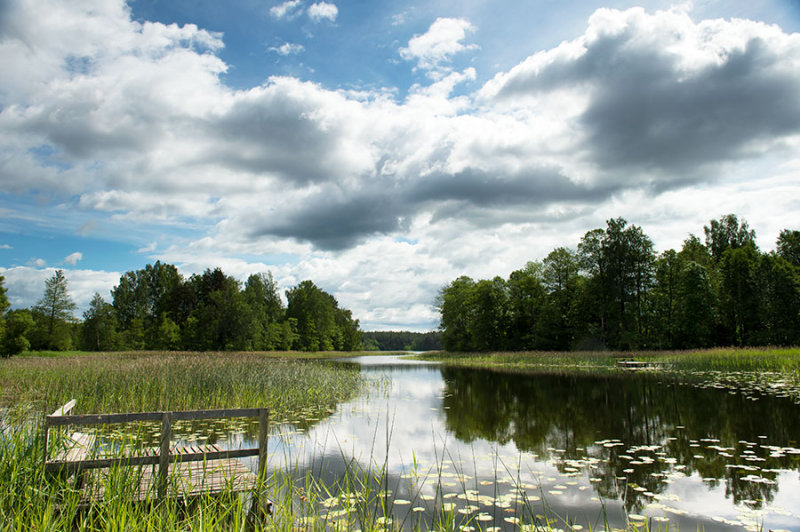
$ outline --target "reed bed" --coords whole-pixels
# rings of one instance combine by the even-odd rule
[[[452,353],[440,352],[418,355],[421,359],[439,361],[448,365],[480,367],[543,368],[560,368],[591,371],[618,370],[618,360],[634,360],[648,362],[658,365],[661,369],[680,371],[768,371],[800,375],[800,347],[764,347],[762,348],[719,348],[699,350],[671,351],[625,351],[553,352],[538,351],[524,352]]]
[[[249,407],[268,407],[278,413],[331,407],[357,393],[362,388],[362,378],[357,367],[335,367],[330,364],[294,359],[270,358],[250,353],[133,353],[120,353],[61,357],[19,357],[0,362],[0,405],[31,404],[37,412],[48,413],[73,398],[78,399],[75,413],[97,413]]]

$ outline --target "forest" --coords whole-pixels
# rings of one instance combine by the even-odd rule
[[[69,294],[67,279],[61,269],[46,281],[43,296],[35,306],[29,309],[8,310],[7,291],[0,276],[0,338],[0,353],[6,357],[28,350],[62,350],[77,349],[92,351],[139,350],[249,351],[254,350],[349,351],[360,349],[361,337],[358,320],[353,318],[350,310],[340,308],[336,299],[307,279],[285,292],[287,304],[284,308],[275,280],[270,273],[253,274],[243,284],[216,268],[184,278],[175,266],[157,262],[142,269],[125,273],[111,292],[112,300],[107,302],[96,292],[81,322],[74,318],[76,306]]]
[[[370,331],[362,333],[362,349],[366,350],[393,351],[423,351],[442,350],[441,335],[440,331],[431,331],[422,333],[418,332],[404,331]]]
[[[437,298],[444,349],[449,351],[647,349],[684,349],[719,346],[800,345],[800,230],[782,230],[777,239],[775,251],[763,252],[757,247],[755,231],[733,213],[704,225],[704,241],[691,233],[678,251],[670,249],[657,254],[651,239],[638,227],[621,218],[607,220],[607,226],[586,232],[575,249],[560,246],[543,259],[512,272],[509,277],[477,280],[462,275],[442,288]]]

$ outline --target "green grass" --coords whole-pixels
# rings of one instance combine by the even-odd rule
[[[603,371],[624,371],[617,366],[619,360],[638,360],[652,363],[662,370],[679,371],[768,371],[789,374],[800,375],[800,348],[768,348],[721,348],[701,350],[672,351],[590,352],[546,352],[540,351],[524,352],[454,353],[440,352],[418,355],[417,358],[442,362],[447,365],[478,367],[494,367],[528,369],[549,369]]]
[[[281,351],[213,352],[179,351],[154,351],[136,350],[100,352],[73,350],[64,351],[38,350],[36,351],[24,351],[16,357],[64,358],[83,356],[100,356],[165,355],[196,355],[213,353],[214,354],[250,354],[268,358],[316,359],[361,356],[371,356],[393,354],[397,354],[401,352],[357,351],[350,352],[332,351],[309,352],[305,351]]]
[[[327,408],[354,395],[363,386],[359,368],[337,368],[332,365],[303,359],[273,358],[256,353],[175,353],[129,352],[108,354],[84,354],[54,357],[17,357],[0,361],[0,405],[29,402],[39,413],[48,413],[73,398],[77,399],[76,413],[98,413],[238,407],[269,407],[276,413],[298,411],[309,408]]]

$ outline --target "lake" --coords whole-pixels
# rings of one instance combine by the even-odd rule
[[[543,524],[565,529],[629,528],[649,522],[650,529],[723,530],[800,530],[800,407],[787,398],[734,389],[701,380],[683,383],[648,371],[609,375],[531,374],[452,368],[390,356],[368,356],[339,362],[359,365],[372,384],[363,395],[325,414],[275,423],[270,442],[270,466],[290,469],[301,479],[306,472],[333,489],[318,511],[332,522],[344,518],[352,501],[338,495],[358,476],[373,490],[387,492],[384,503],[396,528],[425,529],[433,525],[476,530],[518,530],[521,524]]]

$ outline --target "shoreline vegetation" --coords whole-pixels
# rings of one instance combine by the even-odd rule
[[[439,352],[414,355],[417,359],[438,362],[446,366],[531,373],[587,374],[624,375],[644,372],[676,381],[698,385],[719,387],[756,394],[764,394],[787,398],[800,406],[800,347],[751,347],[747,348],[718,348],[695,350],[615,352],[511,352],[455,353]],[[625,364],[631,362],[640,364]]]
[[[613,371],[625,371],[631,369],[620,362],[629,361],[644,363],[643,369],[658,371],[730,371],[764,371],[794,375],[800,379],[800,347],[768,347],[739,347],[682,350],[600,351],[577,351],[573,352],[535,351],[510,352],[494,351],[477,353],[471,352],[450,352],[440,351],[413,355],[416,359],[439,362],[446,365],[491,368],[541,369],[558,368],[566,370]]]

